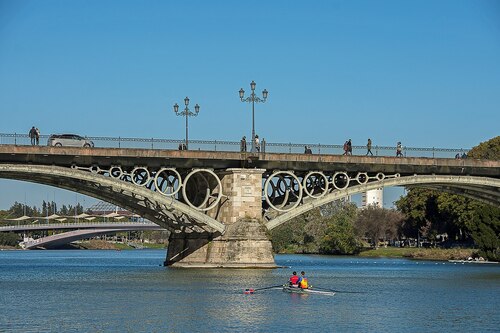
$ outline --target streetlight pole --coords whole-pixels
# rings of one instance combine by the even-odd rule
[[[260,102],[264,103],[266,101],[268,94],[268,92],[265,88],[262,93],[263,97],[262,99],[256,96],[255,91],[256,84],[253,80],[250,84],[252,92],[249,97],[245,98],[244,95],[245,92],[242,87],[239,92],[239,96],[241,101],[243,102],[247,102],[252,103],[252,138],[251,153],[255,152],[255,118],[254,114],[255,104]]]
[[[186,149],[188,149],[188,117],[193,116],[197,116],[200,110],[200,107],[197,103],[194,108],[196,110],[192,113],[188,107],[189,103],[189,98],[187,97],[184,99],[185,107],[183,111],[179,112],[179,106],[176,102],[173,107],[175,114],[178,116],[185,116],[185,132],[186,130],[185,143]]]

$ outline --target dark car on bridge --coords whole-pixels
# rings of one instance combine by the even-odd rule
[[[94,143],[90,140],[78,135],[72,134],[54,134],[49,137],[47,144],[49,146],[54,146],[59,147],[63,146],[74,147],[83,147],[87,148],[94,147]]]

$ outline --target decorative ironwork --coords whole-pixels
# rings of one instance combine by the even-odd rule
[[[401,177],[399,173],[388,175],[381,172],[374,174],[370,174],[366,172],[350,173],[343,171],[334,171],[330,172],[316,171],[311,171],[306,174],[300,174],[298,175],[291,171],[283,171],[277,170],[267,176],[264,183],[264,195],[265,201],[269,207],[279,212],[287,212],[292,210],[302,203],[307,198],[314,199],[318,199],[336,190],[343,190],[353,185],[362,185],[370,182],[381,181],[387,178],[396,178]]]
[[[163,167],[157,170],[153,170],[144,166],[136,166],[130,170],[125,170],[122,166],[114,165],[108,168],[102,168],[96,165],[88,167],[84,167],[73,165],[72,168],[106,176],[131,183],[137,186],[144,187],[168,197],[171,197],[185,203],[196,210],[203,212],[209,211],[217,206],[221,200],[225,196],[222,191],[222,184],[216,173],[209,169],[203,169],[183,170],[180,172],[174,168]]]

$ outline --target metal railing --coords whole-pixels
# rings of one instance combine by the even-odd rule
[[[132,148],[153,149],[176,150],[186,140],[180,139],[137,138],[117,137],[88,137],[86,138],[93,141],[96,148]],[[340,155],[344,154],[343,145],[314,143],[285,143],[261,142],[261,153],[286,153],[303,154],[306,146],[311,148],[313,154],[330,155]],[[469,151],[469,149],[457,148],[428,148],[410,147],[402,146],[402,152],[405,157],[451,158],[455,158],[457,154],[461,156]],[[210,140],[190,140],[189,143],[190,150],[211,151],[220,151],[233,152],[240,151],[240,141]],[[11,145],[26,146],[31,145],[31,140],[28,134],[16,134],[0,133],[0,144],[7,145]],[[380,146],[372,145],[372,151],[375,156],[396,156],[396,146]],[[366,146],[352,146],[352,154],[359,156],[365,155],[367,151]],[[49,135],[40,135],[40,145],[46,145]],[[247,151],[250,151],[251,143],[247,141]]]

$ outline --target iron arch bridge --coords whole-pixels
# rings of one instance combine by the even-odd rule
[[[209,215],[209,211],[215,210],[228,197],[223,194],[222,183],[218,175],[210,169],[177,170],[176,168],[161,168],[157,170],[151,170],[147,167],[135,167],[128,171],[117,165],[102,169],[98,166],[82,167],[74,165],[69,168],[53,166],[34,165],[0,164],[0,177],[34,182],[79,192],[120,206],[138,213],[170,231],[224,233],[226,226]],[[271,230],[289,220],[315,208],[351,195],[378,188],[395,186],[422,187],[458,194],[496,206],[500,206],[500,179],[487,177],[442,175],[412,175],[402,176],[398,173],[388,175],[382,172],[371,174],[366,172],[350,173],[343,171],[328,172],[320,171],[297,172],[276,170],[263,175],[263,215],[267,221],[264,226]]]
[[[0,145],[0,177],[43,184],[81,193],[120,206],[149,220],[171,232],[166,264],[170,265],[179,262],[211,264],[216,267],[227,267],[226,263],[233,263],[233,267],[275,267],[270,243],[265,230],[271,230],[297,216],[317,207],[353,194],[373,189],[392,186],[425,187],[464,195],[496,206],[500,205],[500,161],[462,160],[439,158],[411,158],[265,153],[157,150],[143,149],[34,147]]]

